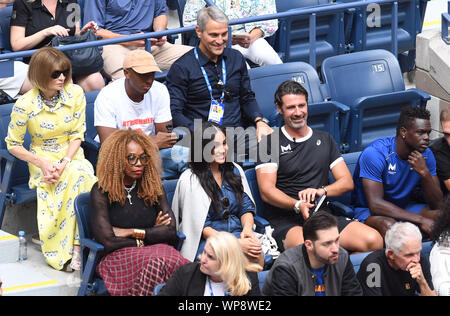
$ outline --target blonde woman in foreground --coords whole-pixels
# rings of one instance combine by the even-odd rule
[[[243,253],[242,248],[238,240],[233,234],[226,232],[219,232],[208,239],[203,252],[200,256],[200,262],[189,263],[179,268],[175,274],[169,279],[159,294],[161,296],[261,296],[260,291],[257,273],[262,268],[256,264],[251,264]]]

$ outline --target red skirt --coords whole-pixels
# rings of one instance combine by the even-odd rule
[[[130,247],[117,250],[104,257],[97,266],[97,273],[102,278],[109,293],[114,296],[144,296],[153,295],[153,289],[158,284],[166,282],[169,277],[181,266],[189,262],[176,250],[173,247],[166,244],[158,244],[144,247]]]

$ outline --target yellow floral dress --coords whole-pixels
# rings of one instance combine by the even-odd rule
[[[60,93],[59,102],[53,107],[48,107],[43,101],[38,89],[34,88],[17,100],[13,108],[6,141],[8,149],[22,145],[27,128],[31,136],[30,152],[51,162],[59,162],[66,154],[70,142],[77,139],[84,140],[84,133],[86,129],[85,116],[86,101],[84,93],[80,86],[68,83]],[[72,258],[74,245],[79,245],[78,228],[74,208],[74,200],[81,193],[90,191],[93,184],[97,181],[92,165],[85,158],[81,147],[75,155],[71,162],[67,164],[57,184],[51,184],[40,182],[43,175],[41,169],[30,163],[28,164],[30,173],[29,187],[37,189],[37,218],[42,250],[47,263],[57,270],[61,270],[66,262]]]

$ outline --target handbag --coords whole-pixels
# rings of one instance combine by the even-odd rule
[[[65,55],[68,57],[72,64],[72,75],[74,79],[80,76],[85,76],[99,71],[103,69],[103,60],[98,46],[93,47],[64,51]],[[90,30],[89,30],[82,35],[76,36],[65,36],[67,37],[56,36],[52,39],[51,44],[54,48],[71,44],[88,42],[97,40],[96,35]]]
[[[255,234],[258,238],[261,243],[262,249],[264,255],[272,255],[273,259],[277,259],[280,255],[280,251],[278,250],[278,246],[275,240],[272,236],[274,229],[269,225],[265,227],[265,231],[264,234],[262,234],[255,232]]]

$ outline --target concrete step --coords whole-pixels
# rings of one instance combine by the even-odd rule
[[[18,237],[5,232],[1,230],[0,231],[0,264],[13,263],[17,261],[18,257],[19,242]]]
[[[3,282],[3,295],[18,296],[32,296],[36,295],[43,296],[73,296],[77,295],[81,280],[79,271],[70,272],[58,271],[49,266],[45,261],[40,248],[41,247],[34,244],[29,241],[27,249],[28,255],[28,259],[22,262],[18,262],[5,264],[0,264],[0,277]],[[5,253],[5,248],[0,248],[0,254]],[[15,252],[14,258],[17,260],[17,252]]]

